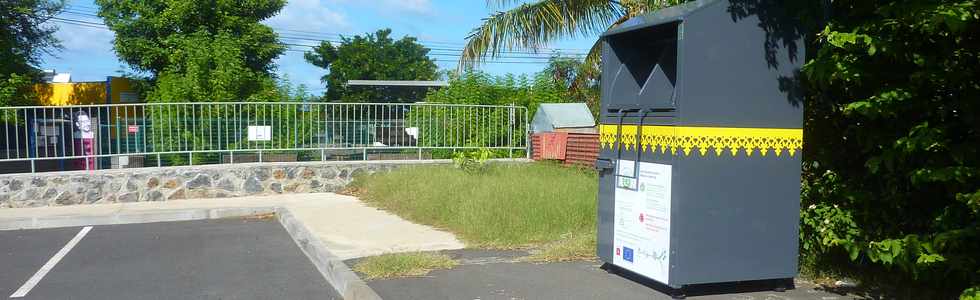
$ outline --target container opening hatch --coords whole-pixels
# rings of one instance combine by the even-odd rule
[[[622,108],[651,109],[671,109],[675,107],[674,96],[674,88],[677,84],[677,54],[678,22],[674,22],[614,35],[607,37],[607,41],[612,52],[621,63],[620,67],[617,71],[610,90],[614,93],[611,98],[616,103],[607,108],[612,112]]]

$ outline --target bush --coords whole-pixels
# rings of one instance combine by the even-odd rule
[[[833,17],[815,37],[811,59],[803,70],[809,91],[805,126],[806,146],[802,200],[801,249],[805,261],[852,261],[851,270],[872,267],[900,277],[901,281],[925,285],[945,299],[961,293],[964,299],[970,297],[968,287],[980,285],[980,131],[980,106],[980,19],[975,1],[834,1],[829,4]]]
[[[455,166],[468,173],[478,173],[486,170],[487,164],[492,155],[491,151],[484,148],[474,150],[457,152],[453,157],[453,161]]]
[[[15,73],[9,74],[0,74],[0,107],[5,106],[13,106],[34,104],[36,96],[31,89],[33,83],[31,77],[27,75],[23,75]]]

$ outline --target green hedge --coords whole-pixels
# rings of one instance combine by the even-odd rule
[[[801,217],[801,250],[807,267],[821,269],[876,270],[899,286],[906,282],[925,287],[930,297],[976,299],[980,276],[980,130],[980,20],[976,1],[832,1],[797,13],[810,16],[827,16],[828,20],[810,35],[810,59],[802,70],[807,88],[804,182]],[[820,265],[837,261],[835,266]]]

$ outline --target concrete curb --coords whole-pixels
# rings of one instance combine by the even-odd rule
[[[301,250],[306,254],[326,280],[331,284],[344,299],[351,300],[381,300],[380,296],[352,271],[340,258],[328,251],[325,245],[311,233],[305,225],[296,219],[288,209],[280,208],[277,212],[278,220],[294,240]]]
[[[0,220],[0,230],[44,229],[49,228],[108,225],[166,222],[199,220],[249,216],[251,215],[277,213],[277,207],[250,207],[248,208],[210,208],[141,211],[125,212],[118,212],[97,216],[71,216],[73,215],[18,218]]]
[[[346,300],[381,300],[380,296],[352,271],[343,261],[329,251],[319,239],[315,237],[303,223],[295,218],[286,207],[250,207],[248,208],[213,208],[166,210],[123,212],[116,212],[99,216],[53,216],[22,218],[13,218],[0,220],[0,231],[7,230],[37,229],[67,227],[111,225],[217,219],[275,213],[280,223],[328,283]]]

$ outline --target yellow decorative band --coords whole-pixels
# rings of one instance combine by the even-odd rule
[[[802,149],[803,144],[802,129],[762,128],[699,127],[662,126],[648,125],[642,126],[642,136],[638,138],[638,125],[623,125],[620,133],[618,124],[600,124],[600,143],[603,148],[616,149],[618,134],[625,150],[634,150],[639,142],[640,151],[647,151],[676,154],[678,149],[686,156],[691,154],[692,150],[697,150],[703,157],[710,151],[719,156],[726,152],[735,157],[741,152],[748,156],[757,151],[765,157],[771,150],[777,157],[785,151],[791,156]]]

